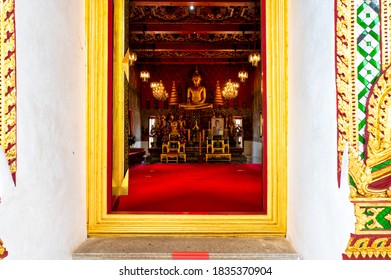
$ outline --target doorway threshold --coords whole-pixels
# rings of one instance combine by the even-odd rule
[[[161,260],[184,259],[236,260],[297,260],[301,259],[300,255],[296,253],[290,244],[285,238],[277,237],[254,238],[208,237],[203,238],[199,237],[120,237],[116,238],[89,238],[84,242],[72,253],[72,260]]]

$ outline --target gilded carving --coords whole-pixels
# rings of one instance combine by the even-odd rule
[[[338,112],[337,118],[338,120],[338,171],[340,171],[340,165],[342,161],[342,156],[346,143],[349,142],[350,146],[357,147],[356,124],[356,118],[355,114],[357,101],[355,95],[355,87],[354,83],[355,75],[355,69],[354,65],[355,55],[354,48],[355,44],[354,37],[354,21],[355,13],[353,0],[340,0],[336,6],[336,76]]]
[[[365,235],[365,236],[352,235],[349,241],[349,243],[345,251],[348,258],[353,258],[357,259],[361,257],[362,258],[370,258],[381,259],[379,258],[387,259],[391,258],[391,239],[389,235],[386,237],[373,236],[369,236]]]
[[[3,245],[3,243],[1,239],[0,240],[0,260],[1,260],[8,256],[8,251],[6,249]]]
[[[376,229],[384,229],[384,227],[378,222],[377,218],[380,212],[381,212],[386,208],[378,207],[373,207],[369,208],[365,207],[362,207],[356,204],[355,207],[355,213],[357,218],[356,227],[356,232],[359,232],[365,229],[373,230]]]
[[[354,186],[351,186],[350,197],[351,200],[354,201],[361,198],[391,198],[391,193],[390,189],[371,189],[370,184],[374,182],[373,174],[370,167],[365,164],[364,160],[360,159],[358,153],[354,148],[350,147],[349,154],[349,175],[352,179],[354,183]]]
[[[15,68],[16,64],[15,59],[15,41],[14,18],[14,0],[4,0],[0,2],[0,145],[3,149],[8,160],[11,172],[14,174],[16,173],[16,95]]]
[[[386,218],[389,222],[391,226],[391,214],[389,214],[385,216],[385,220]]]
[[[145,53],[144,57],[149,58],[157,57],[166,58],[176,58],[174,59],[183,58],[220,58],[233,59],[238,57],[238,54],[232,51],[154,51],[156,52]],[[245,51],[240,51],[240,55],[244,57],[246,57],[251,53],[250,49]]]
[[[381,63],[382,73],[370,90],[365,109],[357,107],[366,103],[359,104],[358,93],[356,87],[358,73],[356,57],[357,40],[355,32],[355,27],[358,15],[356,9],[366,7],[367,3],[351,0],[336,0],[336,20],[335,24],[336,38],[336,75],[338,114],[338,172],[340,166],[344,149],[348,145],[350,188],[350,200],[354,203],[356,220],[355,228],[356,234],[352,235],[345,251],[348,258],[391,258],[391,241],[389,233],[389,223],[391,219],[391,213],[385,212],[385,205],[389,205],[391,198],[391,186],[388,182],[391,177],[391,92],[390,23],[391,17],[390,12],[391,0],[380,1],[380,26],[381,48],[380,52],[381,58],[377,63]],[[364,121],[360,125],[361,129],[365,126],[365,135],[359,136],[359,114],[365,113]],[[361,148],[359,153],[359,141],[364,147],[364,154]],[[368,8],[376,14],[376,10],[372,6]]]
[[[254,3],[247,6],[248,7],[234,6],[229,7],[221,5],[222,6],[197,6],[194,10],[190,10],[188,6],[180,6],[175,8],[168,6],[148,6],[148,3],[144,6],[140,5],[129,7],[129,18],[131,22],[141,22],[147,20],[151,22],[162,20],[175,23],[192,22],[196,23],[198,22],[211,21],[209,22],[223,21],[228,23],[232,22],[251,23],[259,19],[260,11],[259,6]]]
[[[372,195],[368,189],[369,184],[372,182],[372,177],[371,170],[364,163],[359,157],[357,150],[351,147],[350,146],[349,153],[349,174],[352,178],[354,182],[355,186],[354,187],[356,191],[351,191],[350,199],[354,199],[360,197],[366,197]]]
[[[143,43],[169,42],[228,42],[233,41],[238,42],[251,43],[255,41],[253,40],[258,40],[259,36],[259,32],[256,32],[256,36],[253,35],[253,33],[249,33],[243,34],[242,32],[238,33],[226,34],[202,34],[198,33],[190,36],[188,34],[158,33],[150,33],[146,32],[145,34],[132,33],[130,36],[132,42]]]
[[[391,124],[390,126],[391,118],[391,79],[391,67],[388,67],[384,73],[379,78],[376,84],[374,85],[372,93],[369,97],[367,109],[367,130],[368,134],[366,156],[368,161],[366,161],[369,166],[373,166],[391,158]]]
[[[381,38],[390,38],[390,29],[391,27],[390,22],[391,18],[390,9],[391,5],[390,1],[381,1],[381,8],[380,12],[381,12],[382,23],[381,34]],[[389,40],[383,40],[382,43],[382,53],[381,51],[382,59],[382,70],[387,69],[390,64],[390,60],[391,58],[390,53],[391,49],[390,48],[390,44]]]
[[[173,7],[172,4],[162,5],[151,5],[151,3],[137,3],[127,0],[124,4],[128,10],[125,16],[130,35],[130,41],[133,42],[132,50],[144,52],[143,58],[166,58],[171,57],[176,59],[185,58],[223,58],[227,59],[238,58],[247,59],[250,52],[248,49],[252,42],[256,41],[255,45],[260,46],[260,5],[258,2],[248,3],[241,2],[236,4],[232,3],[228,6],[221,3],[212,3],[206,6],[195,6],[193,10],[187,5],[177,4]],[[194,24],[194,26],[200,25],[205,27],[205,22],[212,24],[222,24],[227,26],[240,24],[240,27],[223,33],[214,31],[212,28],[206,32],[194,32],[190,34],[169,30],[174,26],[179,26],[185,24]],[[225,48],[225,51],[215,52],[208,52],[205,56],[205,52],[199,50],[204,42],[220,42],[230,44],[234,44],[238,52],[235,54],[232,47]],[[200,47],[195,47],[191,50],[169,52],[165,46],[173,42],[194,42],[199,43]],[[148,24],[161,26],[162,22],[166,23],[169,27],[166,31],[144,28]],[[158,44],[160,42],[165,44]]]

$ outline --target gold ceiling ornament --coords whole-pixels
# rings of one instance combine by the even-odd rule
[[[3,149],[9,164],[10,170],[15,180],[16,168],[16,66],[15,43],[15,31],[14,0],[5,0],[0,2],[0,83],[0,149]]]
[[[232,82],[230,78],[229,80],[226,84],[222,92],[223,97],[227,100],[236,98],[238,96],[238,92],[239,84],[236,82]]]
[[[161,80],[158,82],[151,82],[150,87],[151,85],[153,95],[155,99],[164,101],[165,100],[168,98],[168,94]]]

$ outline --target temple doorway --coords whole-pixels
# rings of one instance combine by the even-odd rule
[[[261,3],[238,2],[234,3],[212,2],[207,5],[203,2],[185,3],[129,1],[124,0],[124,9],[114,3],[114,16],[123,13],[123,26],[116,26],[122,22],[114,19],[113,40],[114,44],[113,57],[115,62],[121,54],[123,75],[123,87],[118,89],[113,86],[112,104],[113,132],[113,177],[124,178],[113,182],[109,213],[155,213],[258,214],[265,212],[263,196],[267,193],[262,184],[262,132],[263,90],[261,52]],[[117,44],[123,39],[116,37],[119,28],[124,30],[123,43]],[[119,147],[118,138],[125,138],[123,150]],[[117,160],[123,152],[123,167]],[[121,127],[118,131],[115,123],[118,119]],[[116,83],[115,65],[113,83]],[[121,125],[121,114],[124,121]]]
[[[252,145],[251,151],[258,150],[261,141],[264,145],[262,156],[262,205],[264,212],[247,215],[216,212],[212,215],[197,214],[187,215],[178,215],[172,212],[160,214],[155,213],[143,214],[111,211],[117,197],[128,194],[129,171],[128,160],[129,150],[139,148],[149,149],[148,145],[149,131],[148,126],[150,113],[147,118],[142,118],[142,99],[145,93],[133,86],[142,83],[135,61],[142,61],[143,51],[136,52],[137,58],[132,54],[137,45],[125,41],[125,36],[120,36],[121,40],[113,42],[113,32],[117,35],[138,33],[143,39],[149,28],[140,31],[124,32],[124,9],[114,9],[116,5],[125,7],[125,0],[110,1],[108,6],[100,2],[89,1],[87,17],[88,61],[87,65],[88,75],[87,156],[88,236],[117,235],[125,236],[145,235],[238,236],[263,235],[284,236],[286,231],[287,157],[287,101],[286,4],[285,0],[265,0],[260,2],[262,19],[259,29],[266,36],[261,36],[262,55],[265,59],[260,61],[258,67],[247,65],[260,73],[255,76],[260,85],[260,91],[253,91],[253,104],[251,111],[252,135],[251,139],[246,139],[245,118],[243,118],[244,139],[243,144],[246,149],[246,141],[250,141]],[[203,65],[198,58],[196,62],[179,64],[204,74]],[[160,156],[158,165],[172,168],[176,166],[198,164],[198,162],[175,163],[160,162]],[[236,164],[226,156],[227,163],[213,162],[201,163],[206,170],[218,164],[228,165]],[[169,108],[168,102],[149,99],[150,109],[152,104]],[[191,80],[187,71],[180,74],[188,78],[189,84],[182,80],[182,89],[187,89]],[[201,85],[205,87],[208,96],[208,87],[216,82],[203,79]],[[191,58],[191,56],[175,55],[174,61],[185,62],[184,57]],[[205,33],[206,25],[194,24],[201,33]],[[203,61],[212,60],[211,66],[219,65],[212,55]],[[238,57],[238,49],[230,48],[233,57]],[[180,38],[167,30],[165,37]],[[170,94],[171,82],[167,86],[162,79],[165,90]],[[130,148],[128,141],[134,136],[135,145]],[[253,25],[240,30],[246,34],[248,30],[253,30]],[[226,63],[227,68],[233,68],[232,58]],[[164,51],[163,41],[160,50],[168,56],[173,53]],[[151,54],[156,53],[156,47],[160,44],[154,43]],[[213,103],[213,98],[209,96],[207,103]],[[208,41],[197,46],[209,46]],[[147,49],[143,40],[141,50]],[[193,42],[184,49],[190,50]],[[153,76],[150,71],[149,86]],[[136,5],[148,2],[136,1]],[[184,47],[180,41],[174,44]],[[128,77],[136,83],[128,83]],[[237,188],[241,188],[241,182],[237,182]],[[177,68],[175,75],[183,69]],[[261,152],[252,153],[260,157]],[[134,65],[129,65],[132,57]],[[221,119],[217,113],[214,118]],[[265,125],[260,126],[262,118]],[[131,28],[141,25],[133,24]],[[226,109],[224,104],[220,109]],[[158,65],[157,61],[152,65]],[[178,156],[178,160],[184,159]]]

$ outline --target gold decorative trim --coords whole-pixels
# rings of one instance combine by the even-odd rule
[[[368,189],[369,184],[372,182],[372,177],[371,170],[364,163],[359,157],[357,150],[351,147],[349,150],[349,174],[352,178],[355,184],[355,188],[351,188],[350,197],[351,200],[360,197],[366,197],[371,193]]]
[[[391,60],[391,56],[390,51],[391,53],[390,42],[390,32],[391,24],[390,26],[391,15],[390,11],[391,5],[390,1],[380,1],[381,5],[381,10],[380,8],[382,22],[381,27],[381,45],[382,65],[382,70],[384,70],[390,66]]]
[[[367,227],[365,226],[369,223],[368,227],[371,231],[372,230],[376,228],[380,228],[384,229],[382,225],[376,219],[378,214],[386,208],[373,207],[368,209],[366,208],[361,207],[360,205],[356,204],[355,207],[355,214],[357,218],[356,227],[356,233],[361,231]],[[369,216],[364,214],[365,210],[373,214]]]
[[[368,98],[367,115],[367,127],[366,152],[365,161],[359,158],[357,150],[351,147],[349,150],[349,173],[356,186],[352,189],[350,199],[354,200],[361,197],[372,198],[391,198],[391,188],[376,189],[370,188],[370,184],[391,176],[391,170],[390,166],[386,166],[372,173],[372,168],[382,164],[386,161],[391,159],[391,126],[388,125],[391,120],[391,65],[383,72],[373,87],[372,92]]]
[[[354,203],[356,220],[355,229],[356,234],[352,235],[346,250],[346,257],[351,258],[391,258],[390,247],[389,230],[384,228],[376,219],[377,214],[384,207],[389,207],[391,200],[391,188],[380,189],[376,186],[384,183],[391,174],[391,169],[386,162],[391,159],[391,129],[388,124],[391,120],[390,110],[391,94],[390,77],[391,73],[390,66],[391,62],[390,47],[390,12],[391,0],[380,1],[381,39],[381,62],[382,72],[372,89],[369,97],[366,113],[366,129],[367,129],[364,160],[358,154],[358,129],[357,122],[358,98],[355,86],[356,80],[356,38],[354,30],[356,22],[356,8],[354,0],[335,0],[336,13],[336,74],[338,109],[338,166],[340,166],[344,149],[348,145],[350,188],[350,201]],[[391,219],[390,215],[385,219]]]
[[[346,255],[350,258],[356,258],[354,259],[363,258],[391,258],[391,248],[390,237],[384,236],[376,237],[364,236],[362,237],[352,236],[349,241],[349,244],[345,251],[346,251]]]
[[[342,160],[342,155],[347,142],[351,146],[357,149],[358,147],[357,122],[356,112],[357,104],[357,100],[355,82],[356,73],[355,62],[355,38],[354,34],[355,30],[355,11],[354,0],[339,0],[336,6],[337,11],[336,15],[336,76],[338,111],[337,117],[338,121],[338,144],[337,148],[338,152],[338,172],[340,172],[340,167]]]
[[[391,199],[378,198],[375,203],[372,199],[368,199],[360,201],[355,201],[354,205],[354,209],[356,218],[355,229],[355,235],[390,235],[391,231],[389,228],[385,228],[377,221],[378,214],[386,208],[391,208]],[[387,214],[384,218],[390,221],[391,226],[391,214]]]
[[[355,186],[350,186],[350,201],[357,201],[362,198],[373,198],[387,198],[391,200],[391,189],[370,189],[369,187],[371,183],[375,182],[373,175],[371,172],[371,168],[366,165],[363,160],[361,160],[357,152],[354,148],[350,147],[349,152],[349,174],[354,182]]]
[[[15,27],[14,4],[14,0],[4,0],[0,2],[0,146],[4,151],[8,161],[11,172],[15,177],[16,169],[16,79],[15,38]]]
[[[372,172],[372,179],[373,181],[377,181],[387,177],[390,176],[391,172],[391,165],[388,165],[388,166],[381,169],[377,171]]]
[[[285,236],[286,232],[287,186],[287,78],[286,74],[287,56],[286,42],[287,38],[286,28],[287,16],[286,10],[287,0],[266,0],[266,32],[265,37],[271,39],[267,41],[267,105],[267,141],[268,165],[267,213],[263,215],[161,215],[107,214],[107,58],[107,25],[108,9],[107,1],[101,0],[86,0],[87,66],[87,168],[88,236],[268,236]]]

